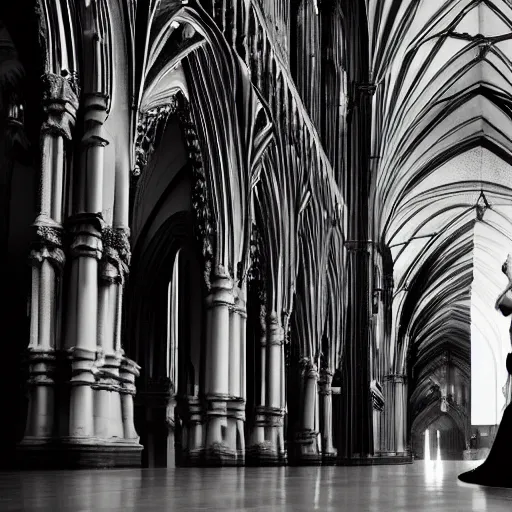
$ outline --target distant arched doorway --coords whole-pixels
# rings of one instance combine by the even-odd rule
[[[150,467],[172,467],[181,463],[183,452],[189,449],[192,435],[190,429],[192,418],[190,412],[199,401],[199,395],[205,384],[201,380],[203,375],[204,335],[204,299],[201,268],[195,243],[189,212],[178,212],[168,219],[156,234],[141,259],[137,263],[137,276],[129,287],[127,329],[127,337],[130,341],[130,349],[135,351],[142,366],[137,400],[136,427],[145,448],[143,455],[143,464]]]
[[[414,425],[411,437],[411,447],[416,458],[428,460],[463,460],[463,453],[466,447],[465,436],[460,427],[449,414],[441,413],[425,426],[424,422]]]

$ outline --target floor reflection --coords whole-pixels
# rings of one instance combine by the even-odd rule
[[[428,460],[422,461],[424,465],[425,469],[425,483],[429,486],[437,489],[443,486],[444,480],[444,462],[439,459],[435,460]]]
[[[512,490],[487,488],[461,484],[457,479],[457,475],[478,465],[476,461],[435,461],[417,461],[414,465],[361,467],[240,468],[201,469],[189,468],[173,469],[52,472],[0,473],[0,510],[44,511],[97,511],[104,510],[133,511],[194,510],[253,511],[349,510],[386,511],[430,511],[453,510],[476,511],[492,510],[498,512],[512,510]]]

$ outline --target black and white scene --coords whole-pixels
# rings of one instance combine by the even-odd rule
[[[0,511],[230,511],[505,512],[512,508],[512,0],[0,0],[0,361]]]

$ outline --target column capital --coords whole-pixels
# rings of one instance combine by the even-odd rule
[[[38,266],[46,259],[50,260],[56,267],[60,269],[64,266],[66,259],[63,249],[63,228],[59,225],[47,225],[37,221],[34,225],[36,233],[36,237],[32,244],[32,249],[29,258],[32,264]]]
[[[375,94],[377,87],[378,86],[374,83],[370,82],[355,82],[354,84],[357,91],[360,93],[367,95],[371,97]]]
[[[322,368],[320,371],[319,382],[318,380],[319,388],[319,394],[325,396],[332,395],[332,389],[331,387],[334,373],[330,370],[326,368]]]
[[[258,425],[263,427],[268,426],[282,426],[285,413],[283,409],[269,406],[256,406],[255,411],[257,417],[256,422]]]
[[[304,373],[307,379],[313,379],[318,380],[319,376],[317,365],[312,362],[309,358],[304,357],[299,360],[299,365]]]
[[[96,351],[77,347],[73,347],[70,351],[71,355],[71,360],[72,376],[70,382],[71,386],[84,386],[82,385],[90,386],[94,385],[96,381],[95,374],[96,370],[95,365],[97,355]]]
[[[224,305],[229,307],[233,307],[234,303],[233,286],[233,282],[228,273],[223,275],[216,272],[213,277],[211,284],[210,293],[206,300],[207,307],[211,308],[220,305]]]
[[[280,323],[276,313],[272,313],[269,315],[268,322],[267,337],[269,345],[273,345],[280,346],[284,344],[285,332]]]
[[[131,256],[131,249],[129,237],[130,231],[128,228],[114,228],[110,226],[105,226],[101,232],[101,236],[103,249],[100,271],[100,278],[105,281],[111,283],[123,283],[125,277],[129,272],[129,268]]]
[[[403,374],[389,374],[384,377],[384,381],[395,383],[407,383],[407,375]]]
[[[42,265],[43,261],[48,260],[55,266],[59,269],[63,268],[65,264],[66,258],[63,250],[56,247],[52,247],[42,246],[38,248],[30,251],[29,259],[32,265],[38,266]]]
[[[350,252],[365,252],[370,253],[374,245],[374,242],[370,240],[347,240],[344,244],[346,248]]]
[[[123,356],[121,359],[119,374],[119,378],[122,383],[122,387],[119,390],[121,394],[126,394],[135,395],[136,393],[135,379],[140,375],[140,366],[130,359]]]
[[[90,93],[84,96],[84,119],[85,131],[82,140],[82,145],[86,147],[95,146],[103,147],[109,144],[108,140],[104,136],[104,123],[108,116],[108,108],[109,98],[107,94],[99,93]]]
[[[76,121],[76,114],[79,104],[77,90],[69,79],[53,73],[47,73],[42,76],[43,88],[43,107],[47,117],[42,126],[42,132],[45,133],[60,136],[67,140],[71,140],[72,136],[72,131]]]
[[[101,213],[81,213],[73,216],[68,219],[67,224],[69,228],[69,233],[71,237],[70,249],[72,257],[91,257],[100,260],[103,252],[102,234],[104,223]]]

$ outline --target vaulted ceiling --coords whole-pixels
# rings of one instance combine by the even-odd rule
[[[395,299],[393,306],[396,327],[387,362],[390,371],[401,372],[408,354],[412,354],[417,385],[423,388],[447,353],[469,382],[470,374],[471,333],[476,334],[501,358],[504,334],[495,327],[504,320],[494,310],[494,301],[508,281],[500,270],[512,245],[512,0],[367,0],[372,80],[377,86],[374,98],[374,116],[372,129],[374,237],[390,246],[394,263]]]

